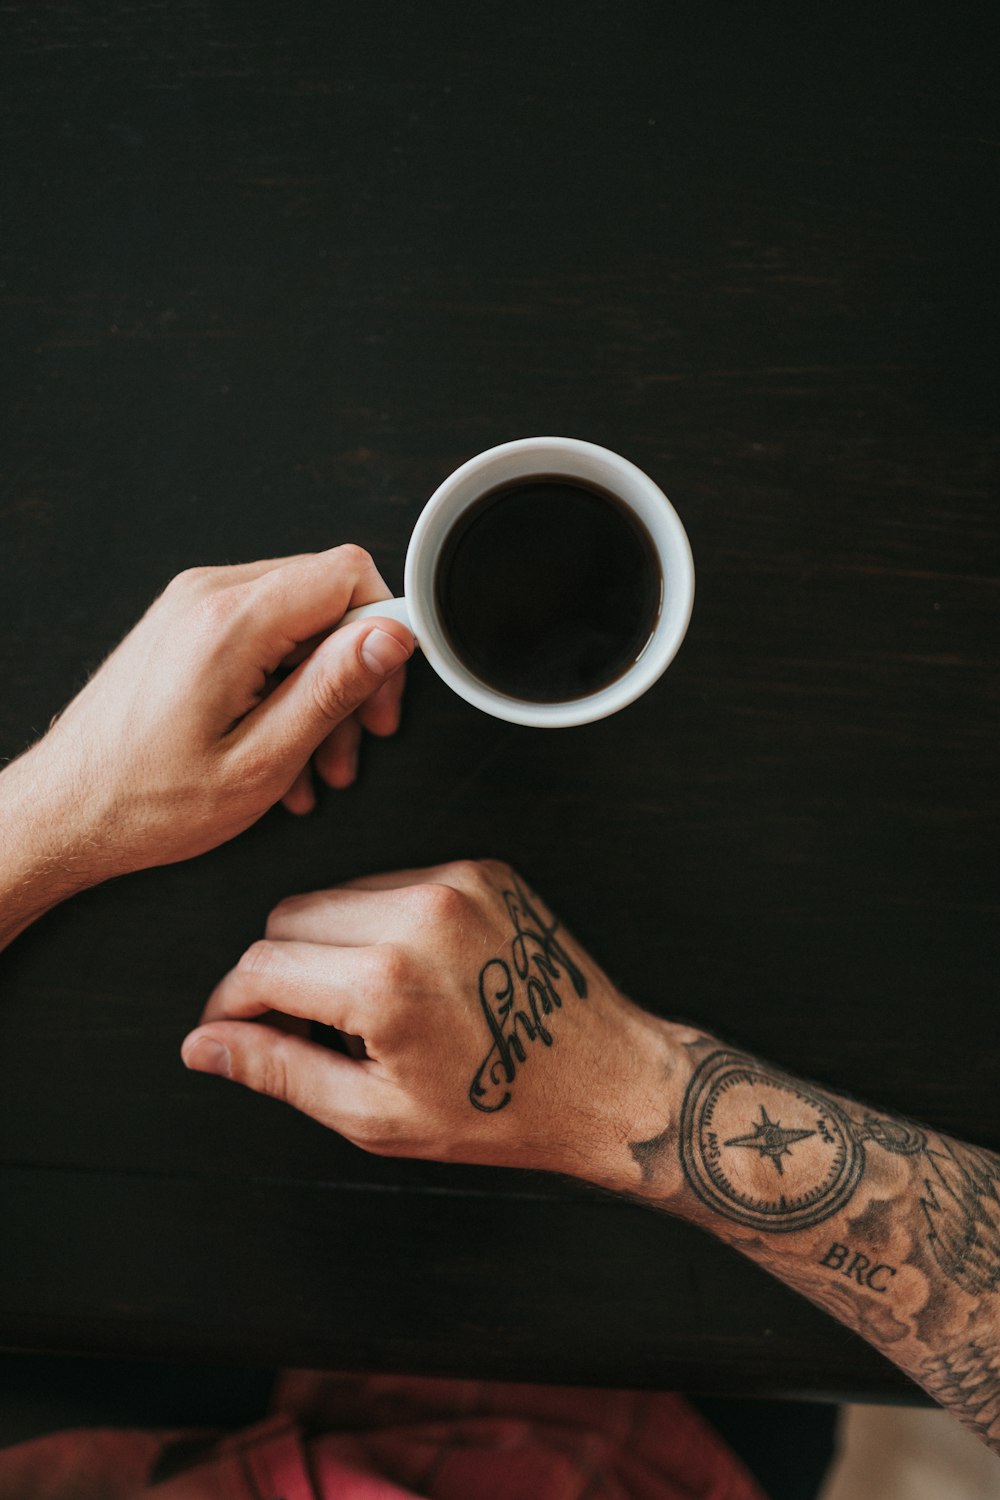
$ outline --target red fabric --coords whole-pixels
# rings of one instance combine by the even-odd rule
[[[149,1484],[159,1462],[181,1455],[180,1435],[71,1431],[0,1452],[0,1500],[274,1500],[766,1500],[752,1478],[701,1418],[679,1396],[375,1376],[292,1374],[283,1378],[278,1393],[279,1414],[254,1429],[216,1443],[208,1456],[167,1480]]]

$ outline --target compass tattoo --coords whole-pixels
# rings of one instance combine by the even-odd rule
[[[813,1130],[797,1129],[783,1129],[780,1121],[771,1121],[765,1108],[761,1104],[761,1120],[755,1127],[752,1134],[731,1138],[724,1143],[727,1147],[738,1146],[757,1150],[762,1157],[767,1156],[773,1163],[779,1174],[784,1176],[781,1157],[792,1154],[790,1148],[792,1142],[811,1137],[817,1133]]]
[[[837,1101],[812,1087],[746,1055],[718,1049],[705,1057],[695,1072],[685,1094],[680,1128],[681,1162],[688,1185],[703,1203],[728,1219],[758,1230],[786,1232],[812,1227],[835,1214],[850,1200],[864,1172],[866,1142],[897,1155],[911,1155],[925,1148],[924,1134],[913,1127],[867,1115],[858,1125]],[[631,1152],[647,1179],[651,1175],[660,1138],[631,1145]]]
[[[863,1170],[863,1151],[856,1131],[841,1107],[815,1090],[741,1054],[718,1050],[704,1059],[691,1080],[685,1096],[681,1125],[682,1163],[686,1179],[698,1197],[717,1212],[750,1228],[786,1231],[809,1227],[832,1215],[850,1198]]]

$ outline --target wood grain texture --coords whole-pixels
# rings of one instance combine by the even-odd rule
[[[275,812],[227,849],[95,891],[50,916],[0,960],[4,1037],[0,1340],[39,1347],[204,1354],[632,1384],[875,1392],[903,1382],[849,1334],[688,1229],[538,1178],[367,1158],[306,1119],[181,1069],[176,1048],[207,993],[283,895],[372,870],[489,853],[516,863],[626,990],[659,1013],[689,1017],[806,1075],[996,1148],[1000,1143],[995,1067],[998,628],[996,122],[985,29],[806,17],[605,5],[287,5],[29,3],[4,7],[0,139],[4,168],[0,284],[5,356],[0,367],[0,756],[24,748],[178,568],[362,541],[398,588],[407,538],[425,497],[462,459],[509,437],[557,431],[608,444],[647,469],[677,504],[692,540],[699,586],[689,640],[657,689],[618,718],[548,735],[485,720],[417,663],[399,740],[367,747],[362,781],[303,825]]]

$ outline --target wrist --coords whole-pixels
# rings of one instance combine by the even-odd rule
[[[681,1198],[685,1186],[678,1142],[684,1094],[696,1065],[689,1048],[705,1038],[700,1030],[652,1016],[627,1002],[626,1024],[619,1034],[618,1052],[623,1068],[605,1107],[605,1146],[585,1176],[596,1185],[626,1196],[655,1198],[659,1206],[669,1208],[671,1201]]]
[[[89,825],[86,808],[72,786],[59,777],[58,768],[51,764],[44,739],[0,772],[0,948],[6,945],[24,928],[58,903],[115,872],[100,869],[100,844],[95,831]]]

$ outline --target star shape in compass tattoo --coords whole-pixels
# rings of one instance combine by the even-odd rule
[[[783,1175],[782,1156],[791,1155],[790,1144],[817,1134],[814,1130],[783,1129],[780,1121],[773,1121],[769,1118],[765,1107],[761,1104],[761,1120],[755,1125],[753,1133],[725,1141],[725,1146],[738,1146],[756,1149],[762,1158],[766,1156],[772,1161],[779,1175]]]

